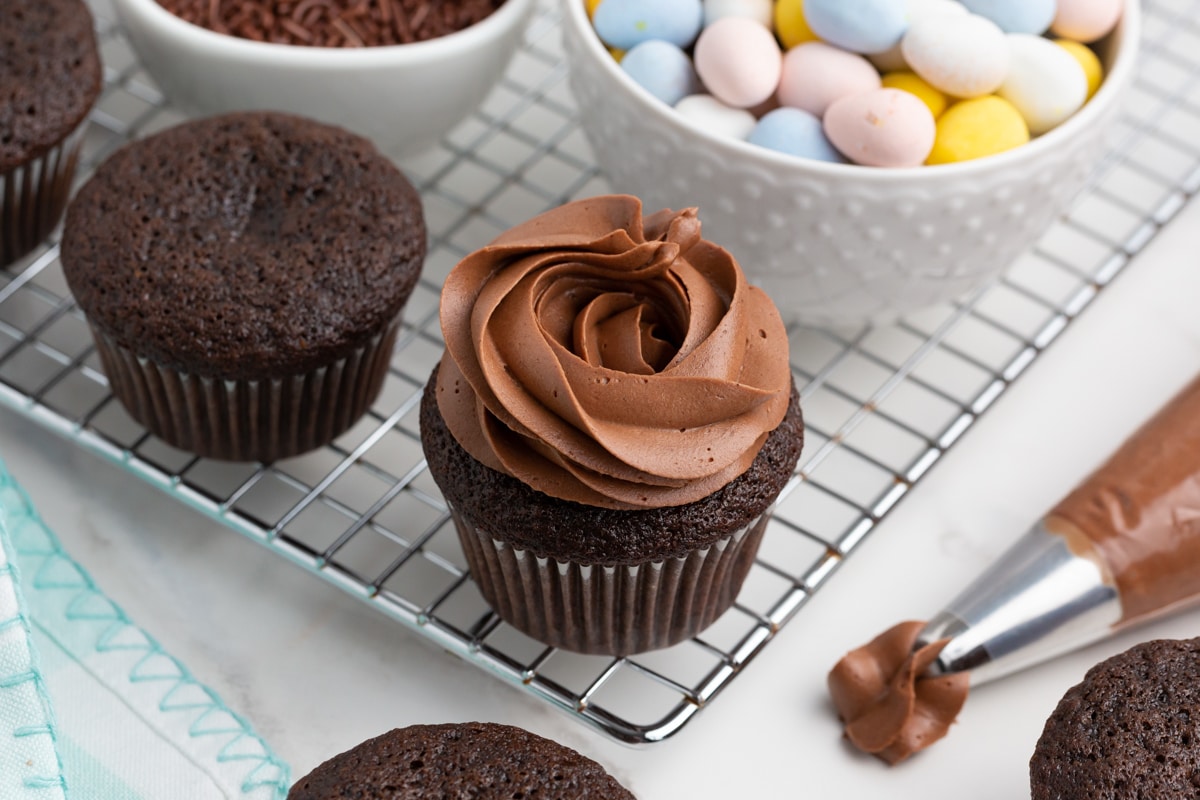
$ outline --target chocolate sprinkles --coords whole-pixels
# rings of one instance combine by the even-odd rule
[[[484,19],[502,5],[505,0],[157,0],[162,7],[184,20],[216,32],[256,41],[295,45],[329,47],[367,47],[403,44],[436,38],[468,27]]]

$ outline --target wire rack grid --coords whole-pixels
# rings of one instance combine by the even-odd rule
[[[565,79],[555,4],[542,0],[510,69],[478,112],[427,154],[402,164],[422,193],[431,239],[430,257],[409,306],[384,390],[365,419],[331,445],[314,453],[268,465],[234,465],[195,458],[148,435],[111,397],[83,318],[69,297],[52,243],[0,274],[0,403],[118,464],[343,589],[449,651],[625,743],[657,742],[677,732],[731,683],[939,458],[1200,189],[1200,0],[1147,0],[1142,62],[1111,152],[1078,202],[1003,279],[959,303],[912,315],[895,325],[842,332],[795,327],[789,330],[796,381],[802,388],[809,440],[797,475],[780,498],[756,562],[735,606],[701,636],[672,648],[628,658],[584,656],[547,648],[512,629],[491,613],[470,579],[444,504],[425,469],[416,423],[420,391],[443,350],[436,310],[441,282],[456,261],[514,224],[557,204],[608,190],[581,132]],[[120,34],[106,0],[93,0],[105,65],[105,89],[89,123],[80,179],[122,143],[182,121],[166,104]]]

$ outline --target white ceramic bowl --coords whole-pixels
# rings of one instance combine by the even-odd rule
[[[596,157],[615,190],[639,195],[649,208],[698,206],[706,237],[734,252],[750,279],[770,293],[787,320],[819,325],[840,326],[892,319],[901,314],[957,297],[993,279],[1051,225],[1084,185],[1107,144],[1105,132],[1131,79],[1140,37],[1140,10],[1137,0],[1128,0],[1122,24],[1106,42],[1107,80],[1093,99],[1070,120],[1029,144],[1003,154],[959,164],[909,169],[881,169],[801,160],[698,129],[632,81],[609,55],[589,24],[583,0],[562,0],[571,86]]]
[[[214,32],[182,20],[152,0],[113,0],[122,24],[143,65],[173,105],[190,116],[206,116],[230,111],[256,109],[286,111],[339,125],[372,139],[382,151],[394,158],[420,151],[433,143],[476,108],[501,75],[516,48],[535,0],[508,0],[490,16],[469,28],[443,37],[410,44],[355,49],[310,47],[256,42]]]

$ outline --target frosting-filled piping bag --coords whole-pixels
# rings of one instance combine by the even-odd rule
[[[1135,433],[1108,460],[1062,500],[996,562],[922,628],[906,622],[846,657],[830,674],[830,690],[854,744],[893,763],[941,738],[966,698],[967,687],[995,679],[1098,640],[1117,630],[1200,600],[1200,381],[1198,377]],[[930,680],[939,687],[936,707],[923,700]],[[902,630],[910,643],[907,653],[898,654],[893,644]],[[860,730],[871,726],[863,719],[886,719],[887,729]],[[923,734],[915,741],[911,729],[918,720]],[[956,688],[952,698],[947,700],[945,686]],[[912,669],[916,659],[924,669]]]

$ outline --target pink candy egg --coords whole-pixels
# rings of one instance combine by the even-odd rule
[[[881,88],[880,74],[864,57],[820,42],[810,42],[795,46],[784,55],[778,95],[782,105],[801,109],[821,118],[832,103],[844,97]]]
[[[710,93],[728,105],[737,108],[747,108],[762,103],[771,97],[779,83],[782,69],[782,55],[773,33],[757,22],[743,17],[726,17],[715,22],[703,30],[695,45],[693,60],[697,72]]]
[[[1057,36],[1084,43],[1092,43],[1106,35],[1114,29],[1122,14],[1124,0],[1058,0],[1058,8],[1050,30]]]
[[[936,135],[936,122],[928,107],[914,95],[897,89],[883,88],[841,98],[829,107],[823,120],[826,136],[841,153],[856,164],[868,166],[897,168],[921,166],[932,151]]]

